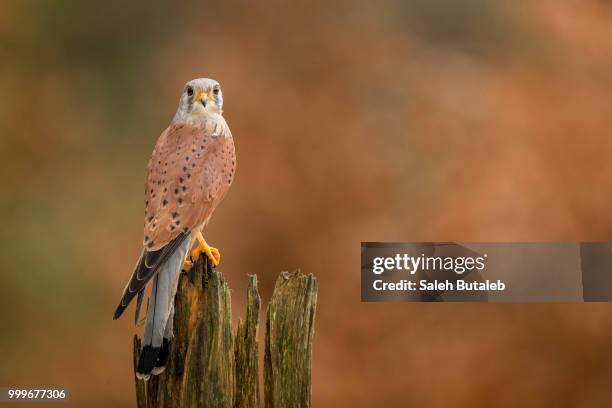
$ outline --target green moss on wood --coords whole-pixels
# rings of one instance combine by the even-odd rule
[[[190,271],[181,275],[175,302],[174,332],[175,334],[172,353],[166,370],[158,376],[152,376],[148,382],[137,380],[138,407],[232,407],[235,387],[233,340],[231,328],[231,298],[230,291],[221,273],[214,270],[205,258],[199,258]],[[140,345],[135,343],[135,362],[139,353]]]
[[[181,275],[175,302],[174,331],[175,335],[172,353],[166,371],[146,382],[136,379],[137,406],[141,408],[166,407],[213,407],[258,408],[259,402],[258,346],[260,298],[257,289],[257,277],[251,275],[247,292],[247,311],[245,320],[240,320],[234,337],[231,328],[231,299],[230,290],[221,273],[214,270],[207,259],[200,257],[189,272]],[[316,278],[296,272],[292,274],[282,273],[277,282],[268,310],[266,325],[264,400],[266,407],[310,407],[310,367],[317,289]],[[134,336],[134,369],[136,367],[141,348],[140,338]]]
[[[258,363],[258,329],[260,302],[260,298],[257,289],[257,277],[251,274],[247,294],[247,305],[246,320],[239,321],[235,339],[236,391],[234,408],[255,408],[259,407],[259,386]]]
[[[317,298],[317,282],[313,275],[305,275],[298,271],[291,273],[283,272],[277,279],[273,295],[267,310],[264,364],[264,379],[265,407],[270,408],[293,407],[310,407],[311,401],[311,367],[312,345]]]

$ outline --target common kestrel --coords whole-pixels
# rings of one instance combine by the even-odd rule
[[[168,360],[173,334],[174,299],[181,270],[184,264],[189,264],[188,255],[193,259],[204,252],[215,266],[220,262],[220,254],[217,249],[208,245],[202,235],[202,229],[209,221],[214,210],[224,197],[233,181],[236,164],[235,150],[232,135],[222,114],[223,98],[219,83],[213,79],[203,78],[189,81],[182,91],[177,112],[167,129],[163,131],[157,141],[147,168],[147,175],[145,183],[145,214],[143,250],[114,315],[114,319],[119,318],[132,299],[137,295],[136,318],[137,322],[145,286],[153,278],[144,331],[144,345],[137,368],[137,378],[146,379],[163,371]]]

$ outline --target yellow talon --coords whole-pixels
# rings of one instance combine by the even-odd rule
[[[197,246],[190,252],[191,259],[197,259],[201,253],[205,253],[210,260],[213,265],[216,266],[220,263],[221,255],[218,249],[207,244],[202,235],[200,231],[196,232],[196,238],[198,242]]]
[[[212,259],[211,260],[216,267],[220,262],[221,258],[221,256],[220,251],[215,247],[209,247],[210,249],[210,254],[206,253],[209,257],[209,259],[212,255]]]
[[[192,267],[193,263],[189,260],[185,260],[182,265],[182,269],[183,271],[187,271]]]

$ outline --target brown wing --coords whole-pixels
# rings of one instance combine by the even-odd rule
[[[147,178],[145,184],[145,207],[144,244],[146,249],[151,250],[159,249],[174,239],[182,232],[189,231],[207,221],[210,216],[227,191],[232,181],[235,168],[235,154],[232,136],[223,118],[219,115],[219,119],[206,121],[200,125],[173,124],[164,131],[157,142],[149,164]]]

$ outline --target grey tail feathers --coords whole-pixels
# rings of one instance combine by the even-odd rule
[[[151,372],[154,375],[158,375],[165,370],[167,363],[168,363],[172,347],[173,335],[173,326],[174,308],[174,304],[172,304],[171,309],[165,329],[163,339],[162,346],[159,353],[154,367]]]
[[[135,311],[134,324],[138,324],[139,320],[141,305],[142,307],[142,303],[144,296],[144,288],[138,292],[137,299],[137,301]]]
[[[151,374],[157,374],[163,371],[169,357],[172,340],[172,323],[174,311],[174,300],[183,261],[185,260],[191,239],[185,239],[159,268],[158,272],[154,278],[151,294],[149,298],[147,314],[144,331],[143,347],[137,367],[137,378],[148,380]]]
[[[184,243],[190,241],[190,233],[181,233],[170,242],[160,249],[152,251],[144,250],[136,265],[131,277],[123,292],[121,300],[114,314],[113,319],[118,319],[134,297],[138,294],[140,303],[142,300],[142,292],[149,281],[157,274],[160,269]]]

